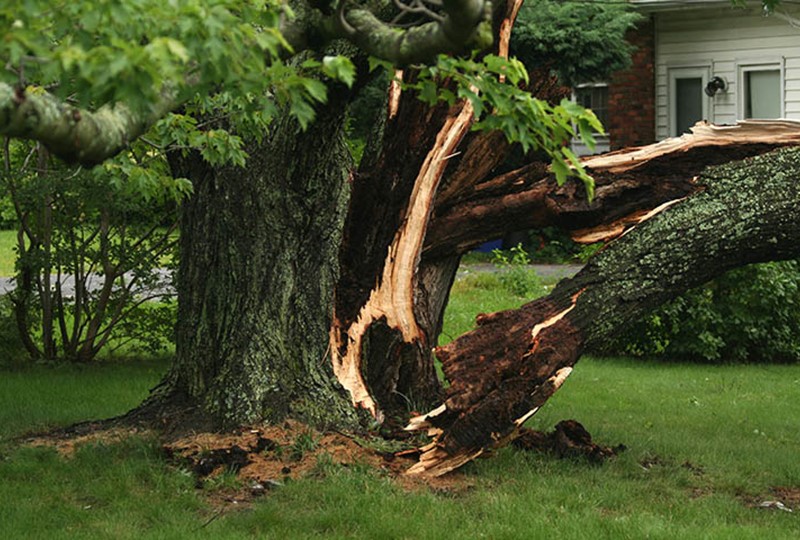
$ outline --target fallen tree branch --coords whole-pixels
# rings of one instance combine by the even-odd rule
[[[751,263],[800,257],[800,190],[795,189],[800,173],[800,149],[790,148],[704,170],[694,182],[698,187],[694,194],[645,220],[614,241],[573,278],[561,282],[551,294],[517,309],[477,317],[478,328],[436,351],[450,384],[444,404],[425,415],[412,419],[408,429],[428,429],[438,436],[426,449],[410,473],[440,475],[516,438],[522,425],[558,389],[584,351],[602,343],[620,329],[666,301],[733,268]]]
[[[595,198],[589,203],[577,182],[569,182],[562,186],[557,185],[545,162],[534,162],[516,170],[483,180],[473,175],[477,182],[457,181],[458,191],[447,185],[440,197],[426,237],[425,256],[431,259],[463,253],[482,243],[502,236],[509,231],[548,226],[557,226],[568,231],[580,231],[577,236],[589,239],[595,226],[602,228],[619,221],[623,228],[613,227],[617,234],[638,219],[637,212],[646,212],[662,204],[691,194],[698,188],[692,180],[706,167],[765,153],[780,147],[800,144],[800,123],[792,121],[743,121],[734,126],[716,126],[701,121],[692,129],[693,134],[666,140],[652,145],[584,158],[583,163],[596,182]],[[606,233],[596,239],[608,239]],[[468,168],[461,175],[469,177]]]

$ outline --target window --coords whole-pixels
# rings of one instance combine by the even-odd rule
[[[579,85],[575,90],[575,101],[580,105],[593,111],[605,128],[608,124],[608,86],[604,83],[597,83],[595,84],[589,84]]]
[[[670,136],[678,136],[689,131],[696,123],[709,117],[709,98],[705,95],[704,90],[709,78],[709,67],[691,67],[689,68],[673,68],[669,70],[669,102]]]
[[[609,114],[608,99],[608,87],[607,83],[590,83],[588,84],[581,84],[574,88],[573,95],[573,100],[580,105],[588,109],[591,109],[603,125],[604,129],[608,129]],[[579,156],[608,152],[610,145],[608,135],[595,135],[596,144],[594,149],[590,150],[578,137],[573,138],[572,143],[572,150]]]
[[[742,118],[765,119],[773,119],[782,117],[782,94],[781,73],[780,64],[766,64],[759,65],[740,66],[740,78],[742,91],[741,100],[741,114]]]

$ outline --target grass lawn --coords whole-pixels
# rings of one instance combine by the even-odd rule
[[[62,458],[52,449],[19,447],[11,438],[32,428],[121,413],[138,403],[166,367],[164,362],[116,363],[78,368],[29,368],[0,372],[0,528],[3,538],[428,538],[592,538],[716,538],[791,539],[800,537],[800,507],[794,513],[754,507],[752,503],[775,499],[772,488],[800,488],[800,429],[800,366],[707,366],[652,363],[631,360],[584,358],[559,392],[530,423],[543,430],[566,418],[579,419],[602,445],[623,443],[629,448],[615,460],[598,466],[505,448],[492,458],[468,465],[464,472],[477,487],[464,493],[406,492],[390,479],[364,467],[335,468],[324,477],[294,481],[274,490],[248,508],[219,513],[194,487],[193,477],[166,463],[155,442],[137,437],[122,443],[83,446],[73,458]],[[521,300],[480,279],[461,283],[455,289],[445,332],[453,336],[467,327],[475,312],[515,306]]]
[[[14,275],[14,268],[16,257],[16,253],[14,249],[17,244],[16,235],[16,231],[10,230],[0,230],[0,277],[10,277]]]

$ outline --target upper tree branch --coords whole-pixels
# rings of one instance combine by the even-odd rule
[[[337,12],[324,13],[317,9],[306,7],[299,17],[285,21],[280,30],[296,51],[317,46],[333,39],[347,39],[368,54],[388,61],[399,66],[432,61],[437,54],[450,54],[462,52],[472,45],[483,48],[489,43],[478,43],[481,23],[489,24],[490,14],[487,13],[485,0],[443,0],[441,8],[443,16],[441,20],[434,20],[403,29],[382,20],[372,11],[361,7],[348,7],[345,2],[340,3]]]
[[[120,103],[102,106],[94,113],[62,102],[50,94],[28,90],[17,89],[0,82],[0,134],[11,137],[38,141],[44,144],[50,152],[66,161],[89,165],[95,165],[118,153],[155,123],[160,118],[168,113],[176,104],[169,96],[165,95],[146,112],[139,113]]]

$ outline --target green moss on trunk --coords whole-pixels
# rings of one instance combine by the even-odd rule
[[[191,178],[196,191],[183,210],[176,362],[166,380],[167,393],[180,393],[200,407],[216,426],[231,426],[263,421],[278,421],[289,415],[314,424],[356,425],[357,415],[332,374],[327,349],[333,291],[338,271],[337,256],[348,195],[349,155],[343,142],[344,104],[335,98],[319,115],[314,127],[303,133],[292,119],[280,119],[262,142],[250,144],[247,150],[250,156],[246,168],[212,167],[193,156],[175,160],[176,172]]]

